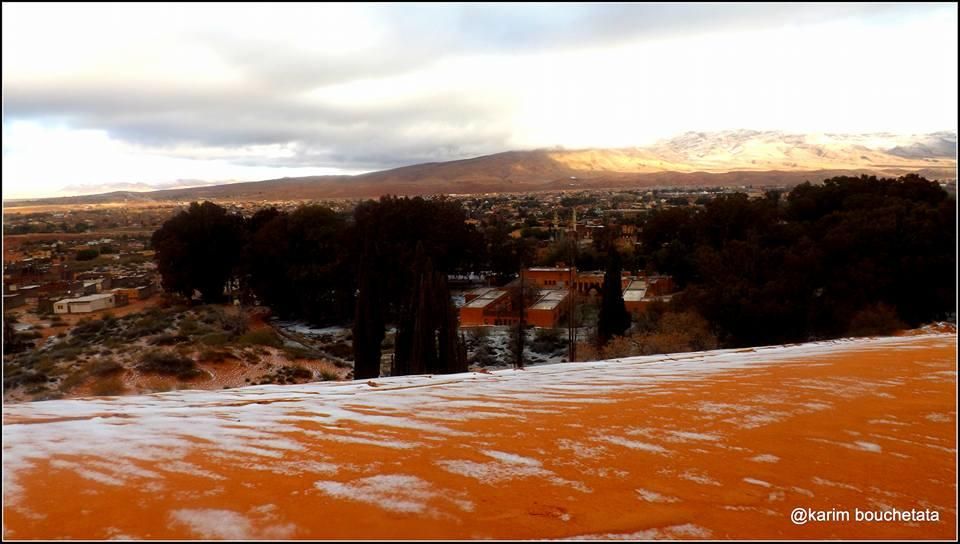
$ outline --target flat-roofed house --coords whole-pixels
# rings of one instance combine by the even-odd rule
[[[505,289],[487,288],[478,288],[468,293],[465,297],[466,302],[460,309],[460,326],[464,327],[508,324],[503,322],[503,314],[508,304],[508,293]]]
[[[54,313],[59,314],[64,314],[87,313],[116,307],[117,303],[117,295],[113,293],[101,293],[74,298],[61,300],[54,303]]]
[[[526,314],[528,323],[532,326],[546,328],[553,328],[558,326],[559,322],[567,312],[568,308],[568,304],[569,290],[552,289],[543,291],[542,296],[527,309]]]

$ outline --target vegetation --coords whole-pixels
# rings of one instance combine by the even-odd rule
[[[622,288],[622,266],[619,252],[612,246],[608,252],[608,264],[605,272],[602,289],[602,296],[597,329],[597,337],[599,345],[604,346],[613,336],[623,336],[631,324],[631,315],[626,311]]]
[[[141,358],[141,361],[137,368],[143,372],[175,376],[180,379],[184,380],[196,377],[203,373],[197,366],[194,360],[180,355],[174,352],[161,350],[147,351]]]
[[[955,201],[939,185],[914,175],[898,179],[840,177],[751,200],[744,194],[719,194],[690,203],[686,196],[647,215],[635,215],[620,225],[638,229],[640,243],[636,248],[620,239],[620,226],[597,234],[591,247],[562,236],[536,253],[537,243],[550,233],[534,215],[535,202],[520,202],[514,220],[483,200],[483,230],[468,225],[462,205],[449,200],[387,197],[359,204],[350,217],[320,206],[305,206],[289,214],[269,208],[246,220],[210,203],[195,204],[165,224],[152,238],[166,289],[188,296],[199,290],[204,301],[221,299],[226,289],[236,289],[242,300],[263,301],[280,317],[305,319],[317,324],[353,322],[352,347],[356,379],[379,376],[387,324],[395,324],[393,373],[452,372],[465,368],[466,360],[448,295],[447,276],[481,270],[492,273],[502,284],[513,280],[519,268],[533,264],[574,264],[580,269],[607,267],[601,301],[577,300],[576,322],[597,325],[595,352],[651,353],[668,350],[781,343],[854,334],[879,334],[949,316],[955,296]],[[654,308],[631,326],[620,292],[620,270],[639,266],[651,273],[669,273],[683,291],[664,308]],[[225,311],[199,311],[197,322],[181,321],[176,336],[195,338],[213,348],[231,343],[282,347],[280,339],[248,332]],[[487,361],[492,354],[481,338],[473,338],[475,363]],[[172,324],[149,317],[137,326],[156,335]],[[514,334],[510,349],[520,366],[526,335]],[[589,213],[592,199],[571,195],[565,204]],[[532,348],[546,353],[553,341],[537,332]],[[105,334],[90,324],[83,334]]]
[[[304,206],[289,214],[268,210],[257,213],[248,224],[251,239],[246,249],[245,258],[250,285],[258,298],[280,317],[298,317],[319,324],[325,324],[347,320],[352,316],[352,291],[344,238],[347,234],[347,224],[345,218],[329,209],[319,206]]]
[[[77,252],[75,257],[77,261],[87,261],[92,260],[97,258],[100,254],[99,250],[94,248],[88,248],[86,249],[82,249]]]
[[[455,307],[451,301],[446,274],[434,270],[432,258],[428,257],[422,243],[418,243],[414,260],[414,283],[409,302],[403,311],[396,338],[394,362],[391,373],[395,375],[464,372],[467,367],[465,346],[458,335],[458,320]]]
[[[453,321],[445,280],[446,274],[467,270],[479,257],[483,241],[478,232],[464,223],[466,218],[460,204],[451,201],[385,197],[377,201],[364,202],[355,209],[352,236],[358,291],[353,332],[355,375],[358,379],[379,376],[381,345],[385,335],[385,325],[388,321],[402,324],[396,340],[398,359],[395,371],[399,373],[415,372],[421,368],[420,363],[413,362],[419,352],[429,359],[423,363],[422,371],[439,373],[465,371],[465,361]],[[435,349],[427,337],[432,334],[438,335]],[[426,316],[430,311],[437,312],[436,319]],[[422,317],[419,324],[414,321],[418,316]]]
[[[653,268],[671,274],[688,290],[676,300],[677,310],[690,309],[706,318],[725,346],[740,346],[792,342],[854,334],[859,329],[890,330],[898,321],[910,327],[945,317],[954,310],[955,229],[956,202],[937,184],[911,174],[899,179],[839,177],[827,180],[821,185],[803,184],[793,189],[785,199],[773,192],[762,199],[748,200],[745,195],[718,196],[701,208],[673,208],[654,214],[644,226],[641,239]],[[882,320],[889,325],[876,329],[875,323]]]
[[[218,302],[225,299],[225,287],[239,263],[245,235],[242,218],[228,213],[225,209],[210,202],[192,203],[188,210],[181,212],[163,224],[152,236],[152,245],[156,253],[156,262],[165,288],[191,299],[196,289],[205,303]]]

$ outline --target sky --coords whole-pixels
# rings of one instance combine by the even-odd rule
[[[142,190],[294,176],[358,173],[430,161],[452,160],[514,149],[642,146],[687,132],[743,129],[843,133],[956,131],[957,111],[957,4],[428,4],[60,4],[4,3],[2,7],[3,145],[3,199],[85,194],[115,190]]]

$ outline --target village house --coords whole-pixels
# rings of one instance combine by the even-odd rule
[[[67,314],[88,313],[125,305],[129,302],[125,294],[119,293],[101,293],[74,298],[61,300],[54,303],[54,313],[59,314]]]

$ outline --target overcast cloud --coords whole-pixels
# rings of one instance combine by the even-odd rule
[[[361,172],[427,161],[448,160],[519,148],[641,145],[688,130],[758,129],[848,132],[957,130],[957,5],[526,5],[385,5],[237,4],[47,5],[4,3],[3,8],[3,197],[12,198],[101,191],[112,187],[143,188],[300,175]]]

